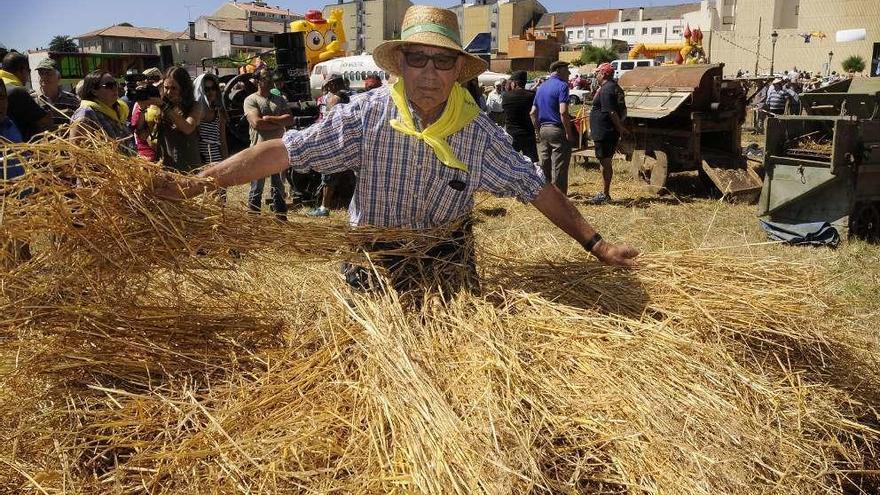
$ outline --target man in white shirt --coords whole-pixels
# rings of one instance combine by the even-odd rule
[[[505,80],[497,80],[494,84],[494,89],[489,94],[486,101],[487,111],[490,116],[495,123],[501,126],[504,126],[504,112],[502,106],[502,98],[504,93]]]

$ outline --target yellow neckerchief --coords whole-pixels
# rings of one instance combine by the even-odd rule
[[[22,82],[16,75],[4,70],[0,69],[0,77],[4,82],[6,86],[12,85],[17,86],[23,86]]]
[[[115,121],[124,127],[129,114],[129,110],[127,104],[121,100],[117,100],[115,109],[99,101],[89,100],[83,99],[81,102],[81,107],[85,107],[102,113]]]
[[[447,137],[460,131],[480,114],[480,109],[474,101],[469,92],[456,82],[448,99],[444,110],[439,119],[430,125],[422,131],[418,131],[408,105],[404,85],[403,79],[399,79],[390,89],[390,93],[401,119],[391,119],[390,126],[397,131],[424,141],[444,165],[467,172],[469,167],[457,158],[446,140]]]

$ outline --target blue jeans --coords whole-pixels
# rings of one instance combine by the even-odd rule
[[[270,193],[272,196],[272,211],[278,214],[286,214],[287,207],[284,195],[284,184],[281,174],[275,174],[270,177]],[[258,212],[261,210],[262,197],[266,178],[262,178],[252,182],[248,200],[248,206],[251,211]]]

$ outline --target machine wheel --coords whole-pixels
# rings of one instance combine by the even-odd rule
[[[239,74],[227,82],[222,95],[227,112],[229,116],[229,124],[227,128],[227,132],[232,139],[230,145],[235,148],[243,147],[247,147],[250,141],[249,132],[249,124],[244,113],[243,105],[245,98],[257,90],[256,86],[252,79],[253,74]],[[233,146],[237,142],[239,146]]]
[[[633,152],[631,164],[633,176],[636,180],[644,185],[645,189],[654,194],[661,194],[665,189],[665,185],[668,174],[668,160],[667,155],[664,151],[656,150],[649,152],[642,150],[637,150]]]
[[[880,242],[880,209],[877,202],[866,202],[864,203],[857,203],[851,218],[850,225],[850,229],[851,235],[865,240],[869,242]]]

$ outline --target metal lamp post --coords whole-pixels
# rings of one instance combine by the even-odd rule
[[[775,61],[775,51],[776,45],[778,38],[778,33],[774,30],[771,34],[771,61],[770,74],[772,77],[775,73],[774,69]]]
[[[828,54],[828,61],[827,76],[830,76],[831,72],[831,66],[833,55],[833,51],[829,51]]]

